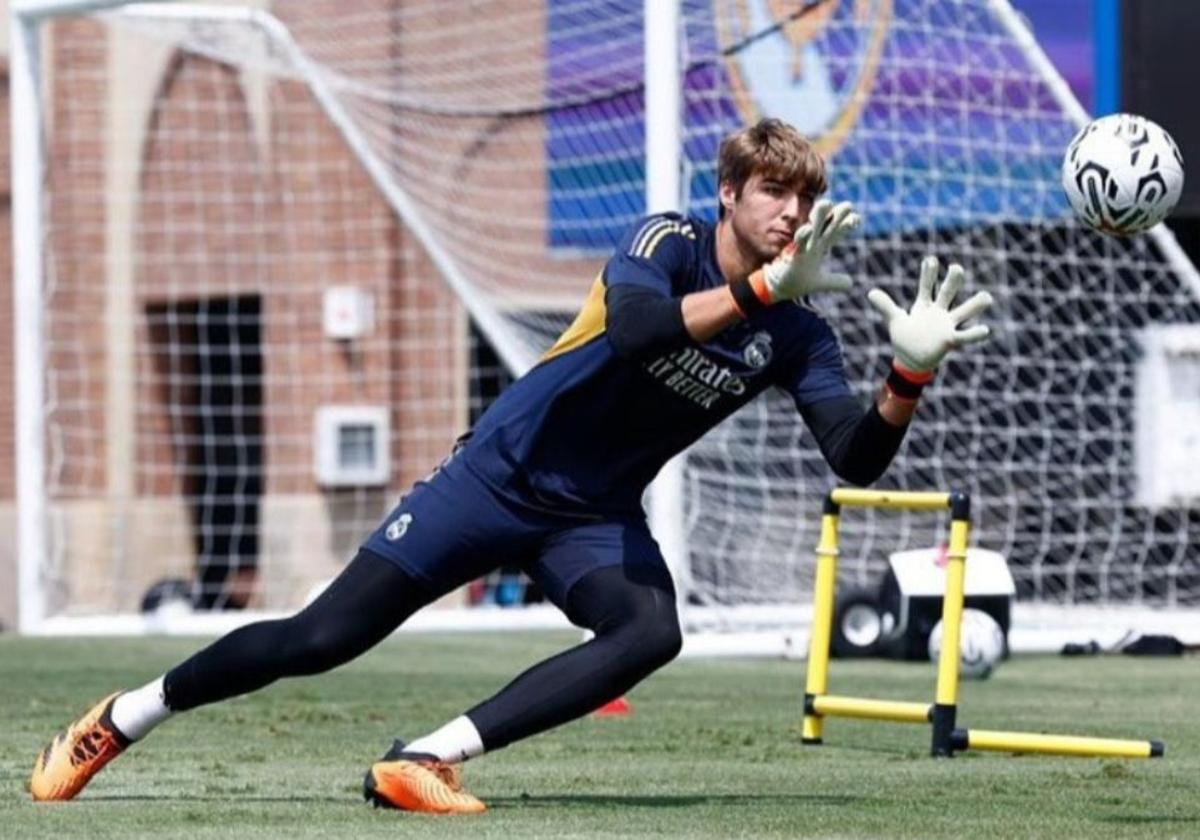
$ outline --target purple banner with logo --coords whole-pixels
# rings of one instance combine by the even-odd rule
[[[1016,42],[982,0],[830,0],[797,17],[795,0],[692,0],[683,4],[686,29],[685,150],[691,210],[715,216],[715,155],[722,134],[766,115],[789,120],[815,141],[831,163],[831,196],[855,201],[863,211],[869,235],[916,228],[966,226],[1056,218],[1067,212],[1056,178],[1062,152],[1074,130]],[[607,248],[644,206],[641,0],[613,3],[599,16],[595,4],[550,0],[547,141],[551,246],[591,251]],[[1087,23],[1079,23],[1084,0],[1037,5],[1036,31],[1043,32],[1077,91],[1090,95]]]

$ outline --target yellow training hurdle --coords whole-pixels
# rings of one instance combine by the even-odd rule
[[[970,498],[964,493],[892,491],[840,488],[830,491],[824,505],[817,555],[812,629],[808,661],[802,739],[805,744],[822,744],[824,717],[850,717],[885,721],[932,724],[931,755],[948,757],[965,749],[1062,755],[1144,758],[1163,755],[1163,743],[1152,740],[1128,740],[956,728],[959,675],[960,624],[963,610],[966,552],[969,534]],[[840,507],[844,506],[936,511],[950,510],[951,520],[943,610],[943,640],[938,662],[935,700],[930,704],[828,695],[829,656],[836,589]]]

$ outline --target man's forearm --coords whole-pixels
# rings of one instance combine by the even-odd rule
[[[875,402],[878,412],[883,420],[893,426],[904,427],[910,423],[915,412],[918,401],[917,399],[904,399],[898,397],[884,385],[880,390]]]
[[[864,412],[856,399],[848,396],[829,400],[802,409],[804,418],[828,464],[838,476],[847,481],[862,486],[869,485],[881,476],[891,462],[903,439],[907,427],[893,425],[882,418],[877,403]]]
[[[933,378],[933,373],[917,373],[906,370],[894,364],[893,368],[877,395],[875,404],[881,418],[892,426],[904,427],[909,424],[915,412],[922,390]]]
[[[730,286],[726,285],[700,292],[694,292],[682,297],[682,314],[686,331],[693,340],[699,343],[703,343],[744,318],[734,299]]]
[[[620,355],[626,358],[644,358],[685,342],[689,338],[698,343],[703,343],[743,318],[728,285],[686,295],[681,298],[672,298],[635,286],[625,285],[611,288],[606,293],[606,326],[610,339]]]
[[[742,280],[743,301],[739,305],[733,283],[673,298],[634,285],[623,285],[609,288],[606,293],[606,328],[619,354],[627,358],[640,358],[660,352],[689,338],[699,344],[707,341],[734,324],[745,319],[747,306],[763,306],[745,296],[752,295],[746,280]]]

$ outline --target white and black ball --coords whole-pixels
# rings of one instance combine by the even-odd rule
[[[1129,237],[1147,230],[1165,219],[1178,202],[1182,193],[1184,174],[1182,157],[1173,139],[1161,126],[1141,116],[1129,114],[1114,114],[1094,120],[1082,128],[1069,144],[1062,163],[1062,184],[1067,197],[1077,216],[1090,227],[1109,235]]]
[[[962,614],[960,629],[960,677],[975,679],[985,679],[990,676],[1004,654],[1006,645],[1005,635],[999,624],[989,613],[973,608],[965,608]],[[930,635],[928,648],[930,659],[935,663],[939,661],[943,635],[943,622],[939,620]]]

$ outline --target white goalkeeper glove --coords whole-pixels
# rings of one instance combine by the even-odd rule
[[[822,263],[831,248],[847,234],[859,226],[861,220],[847,201],[834,206],[827,198],[815,202],[808,222],[797,229],[792,240],[774,260],[748,278],[756,297],[765,305],[796,299],[813,293],[830,291],[847,292],[852,286],[851,276],[841,273],[827,273],[822,270]]]
[[[869,291],[868,300],[884,317],[893,347],[895,362],[908,371],[918,374],[931,374],[951,349],[985,340],[990,334],[989,326],[979,325],[958,329],[962,323],[984,312],[994,300],[986,290],[978,292],[957,307],[949,309],[964,283],[964,271],[960,264],[950,264],[935,300],[933,293],[940,266],[937,257],[929,256],[922,261],[917,298],[911,309],[907,313],[883,290],[876,288]]]

